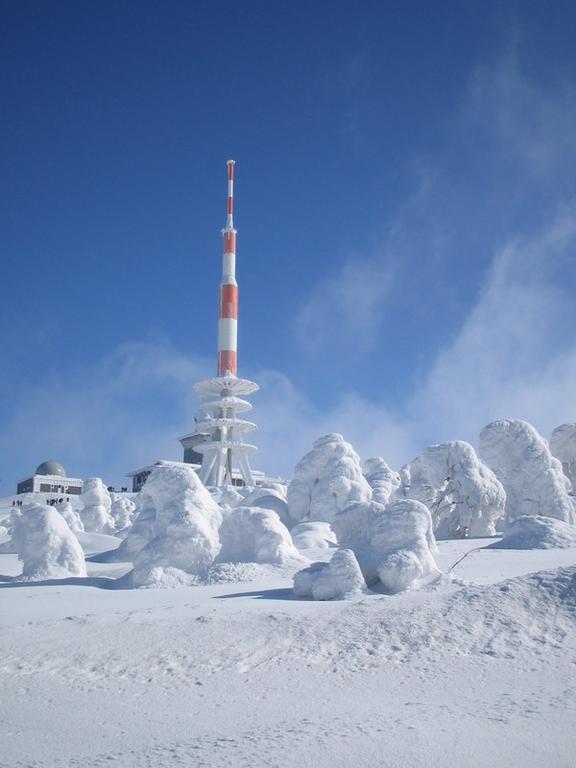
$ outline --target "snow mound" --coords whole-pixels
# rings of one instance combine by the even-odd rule
[[[84,532],[84,526],[81,518],[78,512],[69,501],[64,501],[55,507],[60,514],[64,519],[69,527],[75,534]]]
[[[491,548],[506,549],[547,549],[576,547],[576,527],[554,518],[539,516],[523,516],[513,521],[507,528],[502,539],[490,545]]]
[[[218,558],[218,562],[246,562],[280,564],[302,559],[291,538],[290,533],[273,511],[256,507],[247,507],[241,506],[226,512],[219,532],[220,536],[221,550]]]
[[[212,497],[217,504],[223,507],[234,507],[243,503],[244,497],[246,494],[233,487],[228,486],[223,488],[211,487],[209,491]]]
[[[21,580],[32,581],[86,576],[86,569],[83,551],[76,537],[60,513],[53,507],[36,503],[30,503],[23,507],[21,513],[16,516],[12,536],[12,545],[23,565]]]
[[[352,505],[337,515],[332,525],[340,545],[353,551],[368,585],[372,586],[380,583],[386,592],[393,593],[419,585],[420,580],[439,573],[432,553],[436,550],[430,513],[425,505],[415,500],[399,499],[385,506],[374,502]]]
[[[357,560],[353,552],[348,549],[339,549],[334,554],[330,562],[317,562],[295,574],[293,592],[296,597],[309,598],[316,600],[327,600],[340,599],[358,594],[365,590],[365,582]]]
[[[354,502],[366,502],[371,499],[372,491],[362,472],[360,459],[352,447],[340,434],[331,433],[316,440],[311,451],[300,460],[295,469],[295,475],[288,488],[287,498],[290,516],[295,523],[307,519],[328,522],[332,522],[338,513]]]
[[[116,494],[112,494],[112,503],[110,513],[114,524],[115,530],[119,532],[124,531],[130,527],[134,520],[136,512],[136,503],[131,499],[124,495]]]
[[[562,464],[563,470],[566,476],[570,481],[572,486],[572,490],[576,495],[576,423],[567,423],[559,426],[553,430],[550,440],[550,450],[553,456],[559,460]]]
[[[110,494],[100,478],[91,478],[84,480],[82,493],[80,497],[83,507],[81,514],[81,518],[86,532],[111,534],[115,532],[114,523],[110,513],[112,504]]]
[[[528,423],[520,420],[510,420],[506,419],[493,422],[484,427],[480,435],[480,455],[493,470],[504,487],[506,494],[506,521],[508,525],[519,517],[530,515],[552,517],[574,525],[576,521],[575,509],[569,494],[570,482],[564,475],[560,461],[551,454],[547,441]]]
[[[401,479],[400,474],[392,470],[382,457],[375,457],[364,460],[364,475],[372,490],[372,499],[381,504],[387,504],[395,493],[401,486]]]
[[[463,441],[452,441],[429,447],[404,469],[410,481],[404,492],[407,497],[424,503],[431,511],[435,535],[440,539],[487,536],[494,535],[496,531],[496,521],[504,515],[506,495],[502,485],[492,470],[482,463],[471,445]]]
[[[292,541],[298,550],[319,549],[328,549],[337,546],[337,539],[329,523],[321,522],[306,522],[297,524],[291,531]]]
[[[258,507],[274,511],[279,517],[283,524],[290,528],[292,524],[286,499],[286,488],[283,493],[275,488],[265,487],[258,487],[245,497],[241,505],[249,507]]]
[[[146,512],[146,524],[150,526],[150,539],[135,556],[132,577],[133,586],[165,585],[165,580],[173,580],[174,572],[162,573],[166,569],[176,569],[196,577],[208,569],[220,551],[218,530],[222,522],[221,510],[205,488],[192,468],[182,464],[166,464],[155,467],[141,492],[142,508],[139,518]]]

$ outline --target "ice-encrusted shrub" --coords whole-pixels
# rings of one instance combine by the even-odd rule
[[[12,539],[13,548],[24,565],[21,580],[32,580],[62,579],[70,577],[86,577],[86,570],[84,554],[78,540],[62,516],[54,507],[36,503],[27,503],[15,518]]]
[[[317,562],[295,574],[293,585],[293,592],[296,597],[309,598],[316,600],[327,600],[340,599],[358,594],[365,590],[365,581],[354,553],[348,549],[338,549],[329,562]]]
[[[483,460],[493,470],[505,489],[506,495],[506,524],[510,523],[522,516],[533,515],[552,517],[574,525],[576,517],[574,506],[569,494],[570,482],[564,475],[560,461],[551,454],[547,441],[529,423],[520,420],[504,419],[489,423],[481,432],[479,453]]]
[[[412,499],[398,499],[385,506],[374,502],[353,504],[337,515],[332,525],[340,546],[353,550],[369,587],[381,583],[383,590],[392,593],[406,589],[423,579],[439,572],[433,556],[436,547],[429,510],[424,504]]]
[[[480,461],[473,447],[464,441],[451,441],[429,447],[406,468],[410,483],[404,488],[404,496],[424,503],[430,509],[436,537],[443,539],[495,535],[496,523],[504,514],[506,495],[502,485],[492,470]]]
[[[110,513],[112,504],[110,494],[106,487],[100,478],[91,478],[84,480],[83,485],[82,493],[80,497],[83,507],[81,513],[81,518],[86,532],[113,534],[115,530],[114,523]]]
[[[311,451],[298,462],[293,479],[288,486],[287,498],[290,517],[294,523],[308,519],[313,520],[331,522],[340,511],[353,502],[362,502],[370,500],[372,491],[362,472],[360,458],[349,443],[339,434],[331,433],[316,440]]]

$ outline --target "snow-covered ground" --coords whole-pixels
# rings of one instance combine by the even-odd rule
[[[5,768],[71,768],[117,765],[127,768],[174,766],[293,767],[311,766],[448,767],[567,768],[574,765],[576,698],[576,549],[523,551],[486,548],[491,539],[441,542],[435,558],[444,575],[427,589],[392,596],[362,595],[346,601],[316,602],[291,599],[291,579],[273,574],[257,582],[165,589],[110,590],[106,578],[121,576],[131,564],[87,562],[92,587],[73,583],[27,585],[6,580],[0,584],[0,763]],[[99,533],[80,536],[83,549],[94,552],[120,543]],[[17,575],[22,568],[14,555],[0,555],[0,575]],[[330,549],[318,551],[327,560]]]

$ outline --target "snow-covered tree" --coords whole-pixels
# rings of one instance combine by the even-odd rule
[[[262,508],[241,506],[226,512],[219,532],[221,549],[218,559],[219,562],[247,562],[281,564],[302,559],[292,540],[288,529],[284,526],[275,512]]]
[[[134,520],[136,509],[136,503],[130,498],[124,495],[115,494],[111,494],[112,503],[110,513],[114,523],[115,530],[118,532],[124,531],[131,526]]]
[[[385,591],[392,593],[406,589],[426,577],[439,573],[432,553],[436,550],[430,512],[424,504],[411,499],[397,499],[386,506],[373,502],[353,504],[338,514],[332,524],[340,546],[353,550],[368,585],[373,586],[380,582]]]
[[[86,532],[113,534],[115,529],[113,520],[110,513],[112,504],[110,494],[106,487],[100,478],[91,478],[84,480],[81,498],[83,506],[81,517]]]
[[[572,492],[576,497],[576,423],[568,423],[559,426],[553,431],[550,440],[550,450],[553,456],[559,460],[562,464],[563,470],[566,476],[570,480],[572,487]]]
[[[471,445],[463,441],[452,441],[427,447],[424,452],[405,468],[405,479],[410,478],[403,491],[406,497],[420,501],[430,509],[436,537],[443,539],[493,535],[496,531],[496,521],[504,515],[506,495],[502,485],[492,470],[482,463]]]
[[[23,565],[22,580],[32,580],[61,579],[74,576],[81,577],[86,576],[86,570],[84,554],[78,540],[62,516],[54,507],[36,503],[29,503],[23,507],[21,513],[16,516],[12,536],[13,547]]]
[[[390,501],[392,497],[401,485],[401,481],[400,474],[390,468],[383,458],[379,457],[375,457],[364,460],[364,475],[372,490],[372,499],[377,502],[385,505]]]
[[[362,472],[360,458],[349,443],[339,434],[331,433],[316,440],[311,451],[302,458],[296,466],[294,478],[289,484],[287,498],[290,516],[295,523],[306,519],[331,522],[340,511],[352,503],[369,501],[372,495],[372,491]]]
[[[310,598],[316,600],[329,600],[345,598],[360,593],[365,590],[365,581],[354,553],[348,549],[336,550],[330,562],[317,562],[295,574],[294,579],[293,592],[296,597]]]
[[[181,464],[164,464],[154,468],[141,492],[140,514],[135,524],[146,524],[148,541],[135,555],[132,582],[134,586],[143,586],[163,581],[163,569],[172,569],[190,575],[202,574],[208,569],[220,551],[219,529],[222,523],[222,512],[191,467]]]
[[[64,501],[55,506],[57,510],[60,513],[70,528],[75,533],[83,533],[85,529],[79,513],[72,505],[70,501]]]
[[[527,421],[504,419],[489,423],[480,434],[480,456],[495,473],[506,491],[506,520],[507,524],[525,515],[538,515],[552,517],[574,525],[576,520],[574,505],[569,494],[570,482],[563,473],[561,462],[551,454],[547,441]]]

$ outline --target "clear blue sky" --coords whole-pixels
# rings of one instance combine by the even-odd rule
[[[428,441],[459,437],[471,440],[482,421],[508,414],[532,419],[543,432],[559,420],[576,420],[572,389],[576,287],[572,228],[576,162],[576,10],[571,2],[452,2],[164,2],[6,2],[1,4],[0,245],[2,257],[0,427],[0,494],[47,457],[62,460],[71,474],[100,474],[117,483],[123,472],[179,449],[173,439],[190,427],[194,404],[190,381],[215,365],[216,301],[225,206],[225,160],[237,160],[236,215],[240,293],[240,373],[261,380],[262,466],[285,473],[317,432],[343,430],[364,453],[378,451],[392,463],[407,460]],[[523,274],[520,290],[502,261],[513,247]],[[546,322],[534,316],[535,301],[545,301]]]

